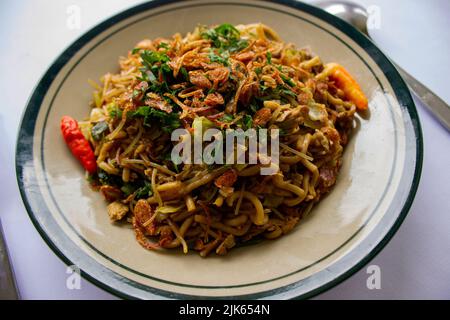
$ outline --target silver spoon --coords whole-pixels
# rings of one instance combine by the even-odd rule
[[[447,130],[450,130],[450,106],[424,85],[403,69],[400,66],[393,62],[402,77],[408,85],[410,90],[428,109],[441,123]],[[370,38],[367,29],[367,23],[368,15],[366,9],[360,5],[349,2],[341,1],[325,1],[314,3],[314,5],[340,18],[349,23],[368,37]]]

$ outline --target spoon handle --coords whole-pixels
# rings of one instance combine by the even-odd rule
[[[408,85],[411,91],[427,108],[441,123],[446,129],[450,131],[450,106],[433,92],[428,88],[403,69],[401,67],[394,63],[397,69],[402,77]]]
[[[17,290],[16,284],[15,284],[13,272],[12,272],[7,250],[6,245],[3,238],[3,232],[2,227],[0,221],[0,299],[5,300],[17,300],[19,297]]]

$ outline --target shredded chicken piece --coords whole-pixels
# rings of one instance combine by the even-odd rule
[[[130,208],[126,205],[118,201],[113,201],[115,202],[110,203],[107,208],[108,214],[111,220],[114,221],[118,221],[124,218],[128,212]]]

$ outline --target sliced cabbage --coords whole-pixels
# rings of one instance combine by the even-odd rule
[[[327,119],[328,115],[326,110],[325,105],[316,103],[310,103],[309,106],[309,112],[308,114],[310,119],[314,121],[318,121],[323,122]]]
[[[88,140],[90,140],[90,134],[92,126],[92,124],[88,121],[79,121],[78,124],[81,131],[84,137]]]
[[[179,206],[177,207],[171,206],[165,205],[167,206],[163,206],[156,209],[155,213],[157,214],[156,219],[159,222],[165,220],[170,214],[175,213],[179,211],[184,208],[184,205]]]
[[[99,108],[93,108],[91,111],[90,117],[90,121],[92,122],[96,122],[103,121],[106,119],[105,113],[104,113],[103,109]]]

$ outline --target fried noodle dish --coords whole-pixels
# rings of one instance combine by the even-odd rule
[[[64,137],[69,147],[88,172],[88,179],[93,187],[100,190],[108,203],[107,211],[112,221],[132,224],[138,244],[149,250],[178,249],[186,253],[190,250],[198,251],[203,258],[213,252],[223,256],[231,249],[252,240],[275,239],[290,232],[312,208],[335,184],[342,161],[343,149],[348,142],[356,111],[368,109],[366,97],[353,77],[338,63],[324,63],[307,49],[299,49],[291,43],[284,43],[271,27],[259,23],[246,25],[199,26],[184,37],[178,33],[168,38],[141,41],[119,61],[119,73],[107,73],[101,79],[101,86],[91,81],[95,88],[89,119],[79,122],[64,116],[61,126]],[[200,127],[204,128],[231,129],[279,129],[279,164],[276,175],[260,175],[261,164],[173,164],[170,153],[177,142],[171,142],[171,131],[182,127],[193,134]]]

